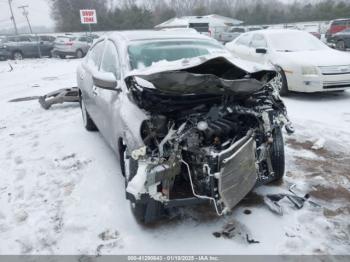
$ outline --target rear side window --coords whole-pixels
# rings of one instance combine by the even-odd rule
[[[100,70],[104,72],[108,72],[113,73],[116,77],[116,79],[120,79],[120,73],[119,58],[117,50],[115,46],[112,41],[108,40],[106,44],[105,52],[104,53],[102,62]]]
[[[237,39],[236,44],[240,45],[249,46],[250,41],[251,37],[251,35],[250,34],[247,34],[243,35]]]
[[[346,26],[349,21],[347,20],[340,20],[338,21],[334,21],[332,24],[332,26]]]
[[[101,41],[99,42],[93,46],[93,48],[89,51],[88,60],[87,60],[89,65],[96,70],[98,70],[100,67],[101,62],[105,44],[105,41]]]

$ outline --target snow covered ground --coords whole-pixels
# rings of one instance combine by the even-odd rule
[[[10,99],[40,95],[60,88],[75,86],[75,69],[80,60],[36,59],[15,63],[11,61],[14,70],[10,72],[8,62],[0,62],[0,254],[182,254],[350,254],[350,92],[312,95],[294,94],[286,100],[290,116],[295,125],[296,133],[286,137],[287,147],[286,152],[287,172],[283,183],[258,188],[251,194],[228,216],[217,218],[211,207],[203,207],[182,209],[174,218],[160,222],[152,227],[144,227],[135,222],[125,198],[124,185],[117,159],[98,133],[91,133],[83,130],[79,105],[71,104],[57,105],[45,112],[35,100],[23,102],[9,103]],[[317,208],[306,203],[303,209],[297,210],[286,200],[281,203],[284,209],[284,216],[279,216],[271,212],[262,201],[265,193],[286,192],[290,184],[297,184],[295,191],[301,194],[310,193],[312,199],[323,207]],[[235,236],[231,239],[213,237],[213,232],[219,231],[227,223],[235,223]],[[246,234],[260,243],[247,244]]]

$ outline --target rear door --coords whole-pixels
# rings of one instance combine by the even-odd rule
[[[94,85],[93,80],[93,76],[100,68],[102,58],[104,49],[105,43],[104,39],[95,44],[89,52],[84,60],[80,69],[78,72],[78,80],[80,83],[82,94],[83,99],[88,112],[92,118],[99,129],[102,125],[102,121],[100,118],[100,114],[99,109],[97,106],[97,98],[100,90]]]

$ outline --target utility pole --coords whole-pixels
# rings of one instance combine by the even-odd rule
[[[24,6],[19,6],[18,9],[22,9],[23,10],[23,14],[26,18],[30,31],[31,34],[33,34],[32,29],[28,16],[29,12],[28,14],[28,11],[25,9],[28,8],[28,5],[22,5]]]
[[[14,0],[8,0],[8,2],[11,14],[11,19],[13,23],[15,31],[16,36],[18,33],[16,22],[13,14],[12,5],[12,1]]]

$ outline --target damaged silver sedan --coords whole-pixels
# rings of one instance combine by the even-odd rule
[[[286,109],[278,94],[278,87],[274,83],[275,69],[245,62],[234,57],[222,46],[215,41],[197,33],[182,35],[176,32],[136,31],[114,33],[99,39],[92,47],[77,72],[77,76],[83,120],[86,130],[99,130],[112,149],[119,155],[122,173],[125,177],[126,196],[131,202],[131,206],[136,218],[145,224],[157,220],[169,210],[180,206],[210,203],[219,216],[229,211],[257,185],[281,179],[284,173],[284,144],[281,130],[284,125],[289,133],[293,131],[287,116]]]

